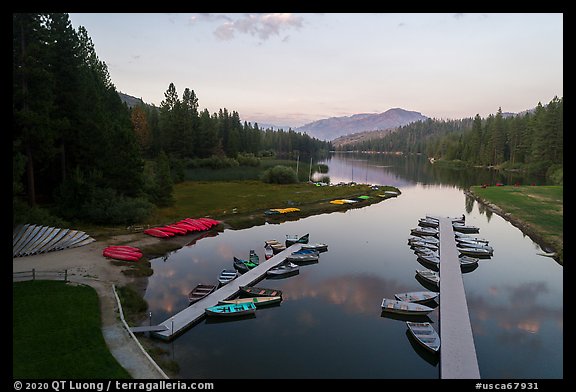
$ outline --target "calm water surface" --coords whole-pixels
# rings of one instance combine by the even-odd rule
[[[145,295],[154,323],[160,323],[188,305],[187,294],[198,283],[215,283],[222,268],[232,268],[232,256],[247,258],[250,249],[254,249],[264,261],[264,241],[268,239],[284,240],[287,234],[310,234],[310,242],[326,242],[330,250],[321,254],[319,263],[301,266],[299,275],[283,279],[263,279],[256,285],[284,290],[284,299],[280,305],[258,309],[255,317],[223,322],[202,321],[171,342],[151,340],[166,351],[180,365],[180,378],[331,378],[430,379],[439,377],[438,357],[423,350],[408,334],[404,319],[382,314],[380,305],[383,297],[393,298],[394,293],[427,289],[415,279],[415,270],[423,267],[407,244],[410,231],[424,215],[466,216],[466,223],[480,227],[480,236],[489,240],[495,250],[493,258],[481,260],[478,268],[463,275],[481,377],[514,379],[563,378],[563,268],[552,259],[538,255],[540,247],[505,220],[486,211],[463,194],[461,186],[494,180],[503,181],[497,174],[482,172],[473,177],[468,173],[442,173],[424,161],[411,162],[397,157],[349,156],[337,155],[327,161],[331,182],[353,181],[398,186],[402,192],[401,196],[368,207],[306,218],[298,221],[264,225],[238,231],[227,230],[215,236],[202,239],[164,257],[152,260],[153,273]],[[438,308],[426,317],[438,328]],[[538,181],[534,179],[503,179],[515,181]]]

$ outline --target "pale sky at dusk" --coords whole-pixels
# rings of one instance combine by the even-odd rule
[[[107,64],[112,81],[118,90],[159,106],[170,83],[174,83],[180,98],[185,88],[195,90],[201,111],[206,108],[212,113],[222,108],[239,112],[241,120],[295,127],[323,118],[361,113],[378,113],[397,107],[420,112],[429,117],[454,119],[494,113],[501,107],[504,112],[518,112],[563,96],[563,15],[530,13],[506,14],[375,14],[349,13],[305,14],[172,14],[137,13],[105,14],[69,13],[73,27],[84,26],[92,39],[99,58]]]

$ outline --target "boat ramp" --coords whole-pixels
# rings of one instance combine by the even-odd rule
[[[275,255],[269,259],[262,262],[257,266],[246,272],[202,299],[190,305],[178,313],[161,323],[151,331],[152,336],[165,340],[170,340],[184,332],[191,326],[200,321],[205,317],[205,309],[209,307],[217,305],[218,301],[230,299],[238,295],[240,286],[249,286],[253,285],[265,277],[268,270],[284,261],[287,256],[300,249],[301,244],[296,243]]]

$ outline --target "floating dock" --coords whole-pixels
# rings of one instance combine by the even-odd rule
[[[440,254],[440,297],[439,306],[441,347],[440,352],[440,379],[479,379],[480,375],[464,287],[463,283],[458,251],[456,247],[456,243],[452,223],[452,218],[439,218]]]
[[[218,301],[230,299],[238,295],[240,286],[251,286],[265,277],[268,270],[284,261],[285,257],[300,249],[301,244],[297,243],[280,252],[269,259],[262,262],[257,266],[241,275],[202,299],[190,305],[181,311],[158,325],[156,329],[151,331],[152,336],[165,340],[171,340],[205,317],[205,308],[217,305]]]

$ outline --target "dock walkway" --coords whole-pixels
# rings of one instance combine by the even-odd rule
[[[240,286],[250,286],[254,284],[265,277],[268,270],[284,261],[285,257],[300,249],[301,245],[297,243],[280,252],[269,259],[262,262],[257,266],[241,275],[227,284],[223,286],[199,301],[192,304],[158,325],[166,328],[160,331],[152,331],[152,335],[161,339],[170,340],[182,333],[190,326],[200,321],[205,315],[205,308],[212,306],[217,305],[218,301],[230,299],[234,297],[238,294]]]
[[[440,353],[440,379],[479,379],[480,375],[465,293],[459,259],[451,218],[439,218],[440,254],[440,303],[439,307],[441,348]]]

